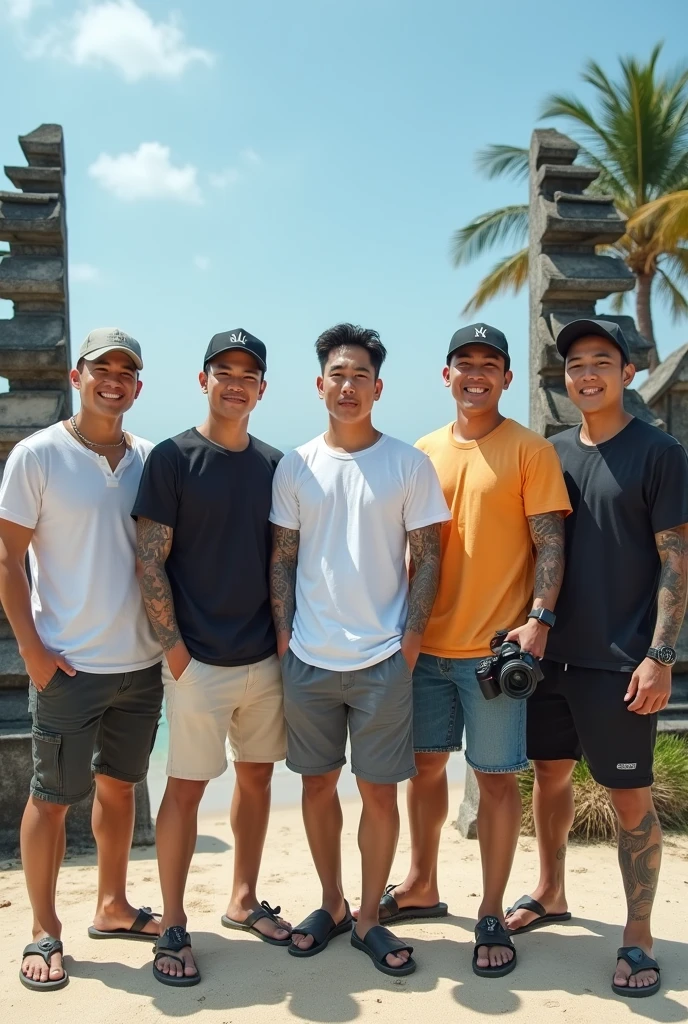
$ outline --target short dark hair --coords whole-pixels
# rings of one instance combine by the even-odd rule
[[[349,345],[359,346],[367,351],[377,378],[387,353],[377,331],[348,323],[341,323],[326,330],[320,335],[315,344],[316,353],[323,371],[330,353],[337,348]]]
[[[77,372],[81,374],[87,357],[80,357],[77,362],[75,367]],[[134,365],[135,371],[137,379],[139,378],[139,372],[138,368]]]

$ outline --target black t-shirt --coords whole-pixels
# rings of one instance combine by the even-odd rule
[[[673,436],[635,418],[613,438],[595,447],[582,444],[578,426],[551,437],[559,456],[574,512],[565,520],[566,542],[566,563],[563,586],[555,609],[557,620],[548,637],[546,658],[582,667],[631,671],[646,657],[655,627],[660,561],[656,546],[655,534],[688,522],[688,460],[685,450]]]
[[[171,587],[178,627],[192,657],[211,665],[234,666],[254,663],[274,653],[276,644],[269,599],[268,574],[271,530],[269,520],[273,476],[282,453],[253,437],[243,452],[231,452],[204,438],[194,427],[155,446],[146,462],[132,515],[144,517],[174,529],[171,550],[165,566]]]

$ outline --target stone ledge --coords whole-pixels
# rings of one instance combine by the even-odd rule
[[[5,257],[0,263],[0,298],[13,300],[46,298],[52,300],[59,299],[64,301],[66,285],[65,278],[65,264],[62,257],[33,258],[26,256],[10,256]]]
[[[16,187],[25,192],[49,192],[62,193],[64,189],[64,177],[61,167],[40,167],[4,166],[5,174]]]
[[[25,688],[28,686],[28,679],[23,660],[19,654],[16,642],[12,637],[11,639],[0,639],[0,692]]]
[[[552,303],[556,300],[570,301],[575,298],[584,301],[588,299],[594,300],[604,298],[615,292],[633,290],[635,283],[635,277],[622,261],[613,257],[594,254],[581,254],[541,253],[538,260],[539,264],[538,268],[543,287],[540,301]]]

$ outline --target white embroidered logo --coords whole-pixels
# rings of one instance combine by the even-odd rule
[[[233,344],[239,344],[246,345],[247,341],[245,337],[241,331],[237,334],[233,333],[230,336],[230,342]]]
[[[635,770],[637,767],[637,763],[620,763],[615,767],[619,770]]]
[[[483,328],[477,327],[475,329],[475,337],[486,338],[486,328],[482,327]]]

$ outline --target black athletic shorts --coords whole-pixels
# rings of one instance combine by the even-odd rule
[[[630,789],[649,787],[653,781],[652,767],[657,725],[657,714],[641,715],[629,710],[624,700],[632,673],[567,666],[545,659],[540,663],[545,677],[527,703],[527,753],[530,760],[585,759],[595,780],[606,788]]]

